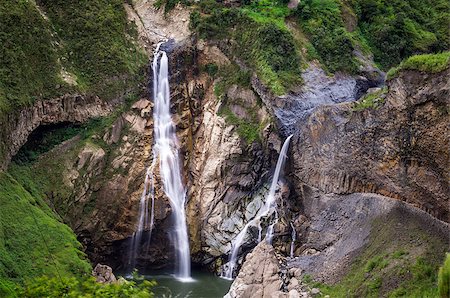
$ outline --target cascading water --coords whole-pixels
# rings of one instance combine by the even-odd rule
[[[290,222],[291,228],[292,228],[291,237],[290,254],[290,258],[294,258],[294,250],[296,238],[296,231],[294,226],[292,222]]]
[[[222,277],[229,279],[233,279],[233,272],[237,262],[239,250],[245,238],[248,228],[252,225],[258,224],[259,229],[258,242],[262,241],[262,232],[261,219],[273,213],[275,213],[274,221],[268,227],[265,240],[271,244],[273,237],[273,232],[275,224],[278,222],[278,214],[276,208],[275,193],[277,189],[279,177],[285,161],[287,157],[287,152],[292,134],[286,138],[286,139],[282,147],[276,166],[274,174],[269,191],[265,204],[258,212],[254,218],[246,224],[239,234],[236,237],[232,243],[232,249],[229,261],[229,264],[226,271]]]
[[[152,65],[153,72],[154,122],[154,136],[153,159],[152,165],[148,168],[145,181],[144,192],[141,199],[138,228],[133,238],[133,259],[135,260],[137,254],[143,231],[148,224],[148,197],[151,196],[152,202],[150,221],[150,227],[153,227],[154,192],[153,177],[153,169],[159,160],[159,170],[164,191],[168,198],[172,209],[172,214],[174,222],[174,231],[173,236],[175,245],[177,266],[175,276],[182,281],[191,281],[190,256],[189,243],[185,213],[186,191],[182,182],[181,169],[178,147],[178,142],[175,131],[175,126],[172,120],[170,112],[170,93],[168,71],[168,59],[167,54],[159,49],[160,43],[156,48]],[[150,192],[148,192],[148,185],[150,185]]]
[[[174,231],[174,235],[177,263],[176,277],[183,280],[190,280],[190,253],[185,211],[186,191],[182,182],[180,160],[178,150],[178,142],[175,131],[175,127],[170,114],[170,94],[168,74],[168,59],[165,51],[157,51],[153,63],[154,85],[154,123],[155,153],[154,158],[159,158],[159,167],[165,193],[169,199],[175,224]],[[159,72],[157,71],[159,65]]]
[[[147,169],[144,184],[144,188],[143,192],[141,196],[139,208],[139,216],[138,225],[135,233],[133,234],[131,247],[130,252],[129,264],[128,265],[130,271],[134,269],[136,265],[136,259],[140,251],[143,232],[147,229],[150,229],[148,240],[150,242],[151,235],[151,231],[153,227],[153,212],[154,206],[153,183],[153,164]],[[150,195],[152,199],[151,212],[151,219],[149,224],[148,199]],[[150,184],[150,192],[147,190]]]

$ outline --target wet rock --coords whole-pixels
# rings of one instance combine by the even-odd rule
[[[96,278],[96,282],[101,283],[109,284],[118,282],[114,274],[113,273],[112,268],[106,265],[98,264],[97,264],[93,270],[92,275]]]

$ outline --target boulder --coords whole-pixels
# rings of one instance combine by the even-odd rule
[[[92,274],[96,279],[97,282],[102,283],[108,284],[115,283],[118,281],[113,273],[112,268],[106,265],[98,264],[97,264],[94,269],[93,268]]]

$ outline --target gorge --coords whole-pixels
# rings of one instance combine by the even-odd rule
[[[419,1],[340,1],[336,0],[274,1],[207,1],[191,2],[140,0],[92,0],[92,4],[66,0],[0,1],[0,40],[2,45],[0,77],[0,297],[48,297],[119,294],[137,297],[207,297],[444,297],[445,272],[450,272],[449,250],[448,133],[450,55],[448,51],[448,26],[444,26],[446,1],[432,0],[433,6]],[[104,285],[89,280],[92,274]]]

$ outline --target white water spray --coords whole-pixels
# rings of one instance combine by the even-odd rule
[[[149,227],[150,231],[149,238],[154,224],[154,179],[153,175],[154,169],[158,161],[162,184],[171,206],[174,223],[174,238],[176,254],[176,271],[175,276],[182,281],[191,281],[189,238],[188,237],[185,211],[186,195],[186,191],[182,182],[180,159],[178,151],[178,142],[175,131],[175,126],[172,120],[170,112],[170,93],[168,71],[168,59],[166,53],[159,50],[161,42],[156,48],[152,65],[153,74],[154,120],[154,135],[153,158],[152,164],[147,170],[144,185],[144,190],[140,202],[138,227],[133,236],[130,262],[131,270],[135,267],[136,258],[138,254],[143,231]],[[151,196],[151,202],[150,223],[149,223],[148,200]]]
[[[274,221],[268,227],[265,240],[271,244],[273,237],[274,226],[278,221],[278,214],[276,208],[275,193],[277,189],[279,177],[285,161],[287,157],[287,152],[292,135],[290,135],[285,141],[282,147],[276,166],[274,174],[269,191],[266,201],[263,207],[259,210],[254,219],[248,222],[236,237],[232,243],[232,249],[229,261],[229,264],[226,271],[222,277],[229,279],[233,279],[233,272],[237,262],[239,250],[246,236],[248,228],[252,225],[258,223],[259,230],[258,237],[258,242],[262,241],[262,232],[261,219],[274,213],[275,213]]]
[[[290,253],[290,257],[293,258],[294,258],[294,247],[296,239],[296,231],[294,226],[292,222],[290,222],[291,228],[292,228],[291,237]]]
[[[182,180],[180,159],[178,149],[178,142],[175,131],[175,126],[172,120],[170,110],[170,94],[168,72],[168,59],[165,52],[157,50],[153,62],[153,73],[154,77],[153,81],[154,93],[154,137],[155,141],[154,148],[154,161],[159,158],[159,166],[161,178],[163,183],[164,191],[168,198],[172,209],[172,214],[174,221],[174,238],[177,262],[176,277],[183,281],[189,281],[191,272],[190,267],[190,253],[185,211],[186,193]]]

